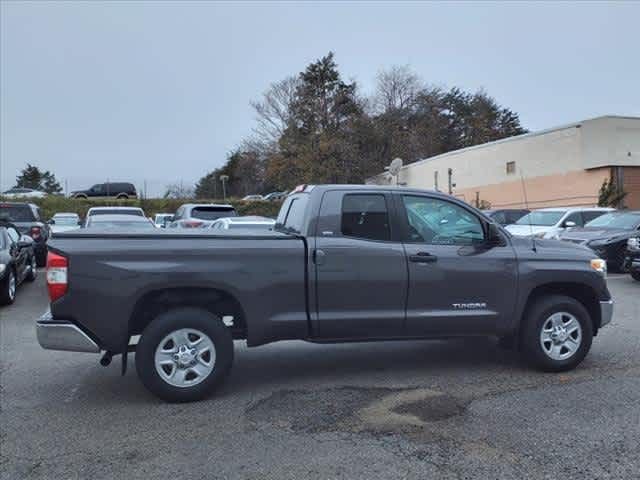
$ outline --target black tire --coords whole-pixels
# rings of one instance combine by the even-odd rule
[[[125,200],[129,198],[127,194],[118,194],[116,198],[120,200]]]
[[[77,194],[79,195],[75,195],[73,198],[77,199],[81,199],[86,200],[88,199],[87,195],[83,194]]]
[[[36,280],[37,276],[37,263],[35,253],[29,260],[31,268],[25,278],[25,281],[30,282],[32,282]]]
[[[156,317],[144,330],[136,349],[135,358],[136,368],[139,378],[148,390],[160,398],[168,402],[189,402],[203,399],[210,395],[224,380],[230,371],[233,361],[233,342],[231,334],[220,318],[205,310],[185,307],[171,310]],[[161,377],[156,369],[155,362],[155,355],[156,351],[165,337],[174,331],[185,328],[198,330],[208,336],[215,348],[215,359],[212,371],[198,384],[186,387],[178,387],[170,384]]]
[[[593,335],[593,323],[588,312],[582,304],[573,298],[562,295],[549,295],[536,300],[534,304],[529,307],[525,315],[521,336],[521,345],[526,361],[536,368],[548,372],[559,372],[571,370],[581,363],[589,351],[592,343]],[[544,351],[541,342],[541,331],[551,315],[560,312],[565,312],[575,317],[581,328],[581,339],[579,347],[571,356],[565,359],[553,359]]]
[[[14,282],[18,282],[16,278],[15,273],[10,266],[5,274],[4,279],[0,283],[0,305],[9,305],[14,303],[15,297],[15,290],[13,296],[10,294],[9,287],[11,279],[13,278]]]
[[[38,250],[35,253],[36,260],[36,264],[38,268],[42,268],[46,266],[47,256],[47,248],[42,248],[44,249]]]
[[[631,277],[635,280],[640,282],[640,271],[635,271],[631,272]]]

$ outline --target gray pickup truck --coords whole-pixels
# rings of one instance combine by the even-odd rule
[[[58,234],[49,245],[47,279],[51,302],[50,311],[37,322],[37,336],[43,348],[104,353],[103,363],[108,363],[112,355],[123,354],[123,372],[128,351],[135,351],[135,365],[140,379],[151,392],[168,401],[193,401],[207,396],[229,374],[233,359],[233,339],[243,339],[252,347],[279,340],[297,339],[320,343],[476,336],[494,336],[522,351],[530,364],[547,371],[563,371],[576,367],[586,355],[598,330],[611,320],[614,305],[606,285],[606,263],[586,247],[550,240],[515,238],[465,202],[437,192],[391,187],[329,185],[299,187],[283,202],[274,231],[245,232],[201,231],[108,232],[80,231]],[[137,345],[131,338],[140,335]]]

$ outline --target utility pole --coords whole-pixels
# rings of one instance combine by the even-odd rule
[[[219,177],[222,184],[223,194],[223,201],[227,202],[226,201],[226,182],[228,181],[229,177],[228,175],[220,175],[220,177]]]

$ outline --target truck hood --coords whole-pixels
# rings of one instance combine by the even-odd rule
[[[512,235],[519,236],[529,236],[534,235],[540,233],[544,233],[548,232],[554,228],[553,226],[519,225],[512,224],[507,226],[506,228]]]
[[[523,237],[514,236],[512,239],[512,244],[517,251],[519,256],[529,257],[534,255],[539,259],[556,259],[561,258],[567,260],[587,260],[595,257],[593,250],[585,246],[563,241],[550,239],[535,239]],[[533,252],[534,243],[536,250],[535,255]]]

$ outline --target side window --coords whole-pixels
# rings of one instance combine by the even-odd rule
[[[433,198],[413,196],[406,195],[402,197],[406,213],[409,230],[407,241],[437,245],[458,245],[463,246],[476,244],[484,242],[484,231],[480,219],[467,210],[449,201]]]
[[[507,217],[505,213],[506,212],[496,212],[492,217],[492,218],[495,222],[500,224],[503,225],[508,223]]]
[[[292,198],[283,223],[285,229],[291,232],[298,233],[302,230],[308,197],[305,193],[299,196]]]
[[[8,230],[7,231],[8,235],[11,242],[14,243],[18,242],[20,235],[14,228],[10,227],[6,229]]]
[[[341,231],[344,236],[361,238],[365,239],[387,241],[391,239],[390,222],[385,196],[380,194],[347,194],[343,197],[341,213]]]
[[[583,219],[585,224],[601,216],[606,213],[608,212],[605,211],[586,211],[582,212]]]
[[[564,223],[563,227],[568,222],[572,222],[576,224],[574,225],[580,227],[584,226],[584,223],[582,215],[580,212],[574,212],[567,216],[567,217],[564,222]]]

